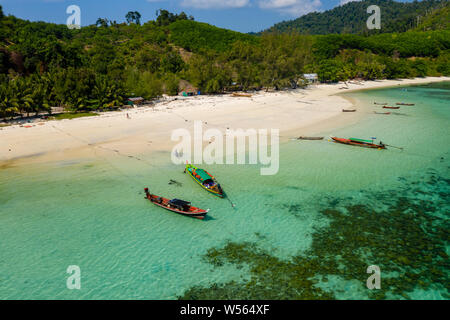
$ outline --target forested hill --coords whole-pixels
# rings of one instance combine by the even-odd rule
[[[220,93],[226,90],[269,88],[281,89],[301,84],[303,73],[317,73],[321,82],[333,82],[357,78],[376,79],[450,75],[450,30],[412,30],[402,33],[367,35],[342,34],[314,35],[265,33],[261,36],[254,36],[223,29],[204,23],[194,21],[184,13],[176,14],[161,9],[156,20],[141,23],[139,12],[124,13],[125,21],[120,23],[99,17],[97,24],[83,27],[79,30],[70,30],[64,25],[26,21],[10,15],[3,15],[0,5],[0,118],[50,111],[52,107],[62,107],[74,111],[114,109],[126,103],[127,97],[140,96],[146,99],[158,98],[163,94],[176,95],[187,89],[199,90],[203,93]],[[440,25],[441,14],[437,14],[429,20],[423,20],[424,24]]]
[[[285,21],[277,24],[265,31],[272,32],[290,32],[294,31],[304,34],[335,34],[351,33],[355,34],[404,32],[410,29],[417,27],[417,18],[424,18],[435,10],[449,5],[449,0],[428,0],[409,2],[397,2],[390,0],[364,0],[362,1],[354,1],[324,12],[314,12],[290,21]],[[376,5],[380,7],[381,11],[381,30],[368,30],[366,26],[366,22],[370,14],[367,13],[367,8],[371,5]]]

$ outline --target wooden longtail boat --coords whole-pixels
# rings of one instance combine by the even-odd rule
[[[353,138],[347,139],[334,137],[330,137],[335,141],[333,142],[344,144],[369,148],[380,149],[386,149],[386,147],[381,141],[380,144],[374,144],[372,141]]]
[[[182,215],[191,217],[199,219],[204,219],[210,209],[206,210],[191,206],[191,202],[182,201],[184,200],[174,199],[170,200],[156,195],[150,194],[149,189],[145,188],[146,197],[149,201],[158,206],[165,209]]]
[[[185,173],[188,173],[202,188],[215,195],[222,198],[225,198],[225,193],[219,184],[214,177],[205,170],[201,169],[189,164],[186,164]]]
[[[374,102],[375,105],[386,105],[389,103],[382,103]]]
[[[343,109],[342,112],[355,112],[358,110],[354,109],[350,110],[348,109]]]
[[[396,105],[405,106],[413,106],[416,104],[408,103],[396,103]]]
[[[392,113],[390,112],[373,112],[376,114],[390,115]]]
[[[305,137],[301,136],[296,139],[298,140],[322,140],[325,138],[323,137]]]
[[[387,106],[383,106],[383,108],[388,109],[400,109],[400,107]]]
[[[252,96],[251,94],[243,93],[233,93],[232,96],[237,97],[246,97],[251,98]]]

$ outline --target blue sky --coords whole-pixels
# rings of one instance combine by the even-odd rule
[[[259,31],[267,28],[280,21],[293,19],[311,11],[324,11],[352,0],[0,0],[4,12],[20,18],[35,21],[44,21],[64,24],[67,19],[66,8],[70,5],[78,5],[81,9],[81,25],[94,24],[99,17],[106,18],[120,22],[124,22],[127,11],[140,11],[143,21],[154,20],[156,16],[156,10],[161,8],[177,13],[183,11],[189,15],[193,15],[197,21],[206,22],[217,26],[242,32]]]

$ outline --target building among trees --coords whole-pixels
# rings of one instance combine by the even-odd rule
[[[304,79],[305,79],[307,84],[315,84],[319,82],[318,79],[318,74],[314,73],[310,73],[312,74],[303,74]]]

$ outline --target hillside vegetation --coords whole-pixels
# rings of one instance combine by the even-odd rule
[[[417,27],[417,17],[422,18],[427,16],[431,12],[444,6],[449,6],[449,0],[431,0],[408,2],[396,2],[392,0],[365,0],[361,1],[354,1],[324,12],[313,12],[298,18],[294,20],[286,21],[276,24],[266,31],[271,32],[291,32],[293,31],[304,34],[313,34],[317,35],[334,33],[341,34],[345,33],[364,34],[403,32]],[[380,7],[381,11],[381,30],[368,30],[366,26],[366,22],[369,16],[366,10],[371,5],[376,5]]]
[[[428,12],[424,17],[419,17],[419,25],[414,29],[417,31],[441,30],[450,30],[450,2],[447,1],[446,5],[442,7],[437,8]]]
[[[224,90],[270,88],[281,89],[301,83],[303,73],[316,72],[323,83],[357,78],[372,79],[450,75],[450,30],[419,31],[370,35],[335,34],[314,36],[295,33],[278,34],[268,33],[258,37],[219,28],[195,21],[183,13],[176,15],[162,9],[156,20],[147,22],[141,25],[139,12],[131,12],[126,15],[127,23],[119,23],[102,18],[94,25],[84,27],[79,30],[69,30],[66,26],[42,22],[29,22],[10,15],[4,16],[0,6],[0,117],[51,111],[51,107],[61,106],[71,111],[83,111],[113,109],[124,104],[127,97],[141,96],[148,100],[165,94],[174,95],[185,89],[182,85],[187,83],[204,93],[220,93]]]
[[[205,23],[201,23],[189,20],[181,20],[173,23],[169,26],[170,36],[169,38],[171,43],[191,51],[198,51],[204,49],[211,49],[222,52],[227,50],[237,41],[241,41],[255,44],[259,42],[258,38],[252,36],[229,30],[219,28]]]

